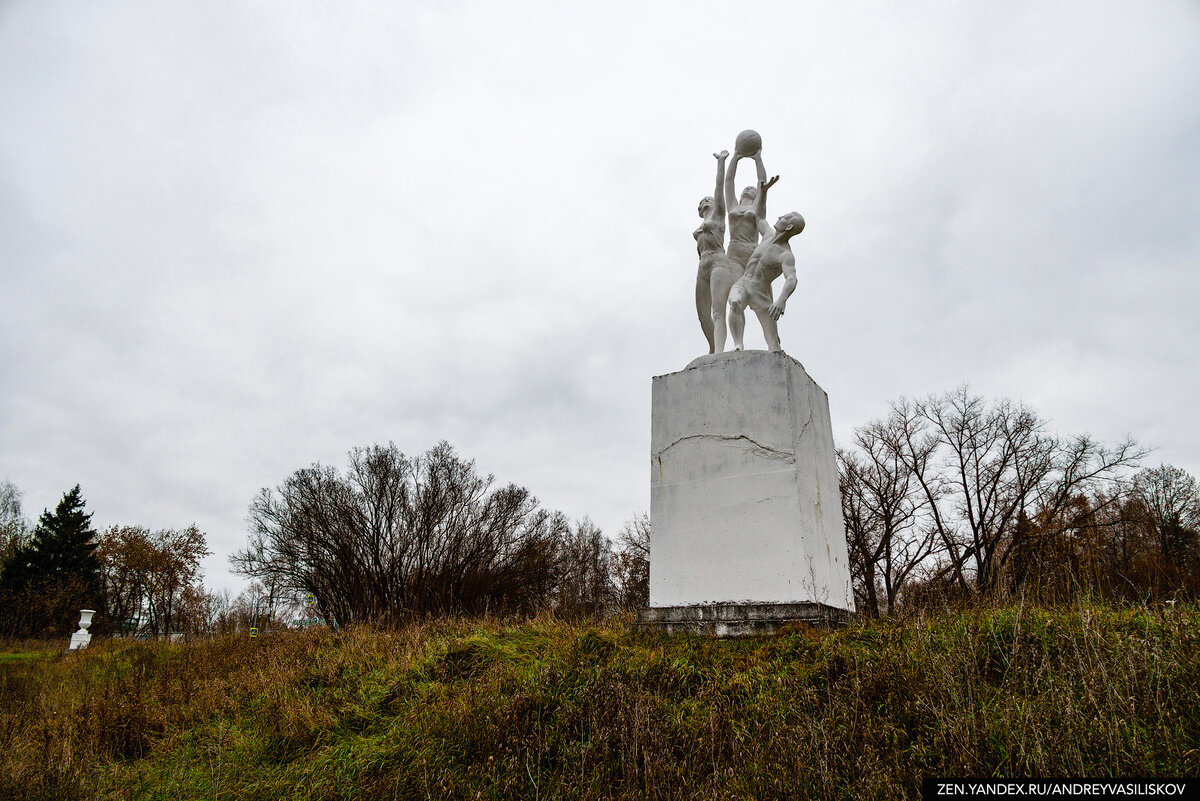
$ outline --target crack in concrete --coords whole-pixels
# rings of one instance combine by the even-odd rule
[[[810,406],[808,418],[801,427],[796,439],[797,443],[802,442],[804,439],[805,434],[813,422],[814,415],[814,411]]]
[[[731,442],[739,440],[743,440],[763,453],[766,458],[778,459],[794,463],[795,457],[794,452],[780,450],[760,443],[745,435],[730,436],[714,434],[696,434],[680,437],[657,452],[656,457],[661,461],[662,456],[675,446],[684,441],[694,439],[713,440],[721,442]]]

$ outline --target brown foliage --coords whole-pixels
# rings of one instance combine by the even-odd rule
[[[116,630],[125,633],[143,633],[158,636],[195,629],[200,622],[202,612],[197,605],[200,593],[200,560],[209,554],[204,534],[193,525],[183,529],[151,531],[139,526],[112,526],[100,536],[97,548],[108,616]]]

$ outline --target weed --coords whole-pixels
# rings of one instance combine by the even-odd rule
[[[852,625],[831,633],[798,625],[776,637],[729,641],[633,633],[627,620],[568,623],[544,617],[520,624],[491,620],[428,620],[397,630],[311,630],[181,644],[96,640],[85,652],[65,654],[35,643],[0,648],[0,798],[570,798],[914,798],[923,776],[1196,775],[1200,770],[1200,608],[1181,605],[1168,611],[1100,606],[1045,608],[1020,606],[935,613]]]

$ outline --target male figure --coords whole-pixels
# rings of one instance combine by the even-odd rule
[[[779,218],[773,227],[764,220],[767,190],[778,181],[778,175],[768,182],[760,181],[757,201],[762,210],[758,217],[758,226],[762,238],[748,260],[745,272],[732,288],[729,297],[730,308],[728,320],[735,350],[742,350],[745,321],[744,310],[747,305],[754,310],[761,324],[770,351],[782,351],[776,322],[784,313],[786,302],[797,286],[795,259],[789,244],[791,238],[803,231],[805,224],[803,217],[797,212],[788,213]],[[772,300],[771,282],[782,273],[786,277],[778,300]]]

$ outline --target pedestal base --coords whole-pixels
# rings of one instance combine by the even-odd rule
[[[737,637],[775,634],[787,624],[800,622],[817,627],[830,628],[842,625],[851,618],[849,611],[818,603],[768,604],[737,604],[727,603],[671,607],[658,607],[639,610],[637,614],[637,628],[644,630],[668,634],[692,634],[722,637]]]
[[[786,621],[830,617],[824,610],[854,611],[854,605],[827,396],[798,362],[781,352],[741,351],[701,357],[682,371],[654,378],[652,390],[650,608],[638,620],[657,630],[753,631],[776,628]]]

